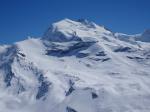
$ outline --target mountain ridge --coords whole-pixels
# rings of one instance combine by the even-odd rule
[[[80,22],[74,21],[67,19],[55,23],[48,29],[42,38],[32,38],[19,42],[14,43],[13,45],[3,46],[0,47],[0,107],[0,112],[52,112],[118,112],[149,112],[150,110],[149,106],[150,100],[150,88],[149,84],[150,76],[150,42],[143,42],[135,40],[122,40],[122,35],[116,35],[103,27],[99,26],[92,22],[88,22],[87,20],[79,20]]]

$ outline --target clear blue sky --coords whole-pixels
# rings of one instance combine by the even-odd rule
[[[43,32],[47,29],[50,24],[56,21],[60,20],[64,18],[76,19],[81,18],[86,18],[97,23],[105,26],[115,32],[119,32],[131,34],[143,32],[144,30],[145,29],[150,28],[150,0],[0,0],[0,44],[11,43],[25,39],[28,36],[38,37],[42,36]]]

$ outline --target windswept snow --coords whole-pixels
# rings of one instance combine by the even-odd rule
[[[140,36],[138,35],[131,36],[125,34],[117,33],[115,34],[101,26],[95,24],[95,23],[84,20],[73,21],[68,19],[64,19],[51,25],[42,38],[38,39],[31,38],[14,44],[9,46],[1,46],[0,49],[0,112],[73,112],[150,112],[150,42],[146,42],[136,41],[136,39],[130,39]]]
[[[63,41],[78,40],[90,37],[93,37],[93,39],[100,35],[103,36],[107,34],[110,35],[111,33],[111,32],[106,30],[104,27],[99,26],[94,23],[91,24],[89,21],[90,24],[88,24],[88,21],[83,22],[83,21],[76,22],[68,19],[65,19],[61,21],[53,24],[52,25],[45,34],[44,36],[44,40],[45,39],[52,41]]]

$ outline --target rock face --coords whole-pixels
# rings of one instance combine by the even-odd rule
[[[92,22],[81,19],[77,21],[73,21],[68,19],[63,20],[52,24],[41,39],[33,38],[10,45],[0,46],[0,112],[150,112],[150,60],[150,42],[146,39],[137,41],[136,38],[149,37],[149,30],[142,34],[132,36],[120,33],[116,34]]]

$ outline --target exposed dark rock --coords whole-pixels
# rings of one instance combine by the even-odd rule
[[[140,57],[135,57],[127,56],[127,58],[132,59],[140,60],[145,59]]]
[[[76,110],[70,107],[66,107],[66,112],[78,112]]]
[[[46,95],[46,94],[49,90],[49,86],[53,83],[51,83],[48,81],[47,81],[45,77],[41,74],[38,79],[40,81],[38,82],[42,84],[38,87],[38,92],[36,96],[36,99],[39,99]]]
[[[40,76],[38,78],[39,82],[43,82],[44,81],[44,77],[41,73]]]
[[[92,97],[93,99],[98,98],[98,95],[96,93],[92,92]]]
[[[14,75],[15,74],[11,72],[13,71],[9,71],[6,75],[4,79],[5,82],[7,87],[10,86],[11,86],[11,81]]]
[[[90,54],[86,53],[79,53],[75,56],[78,58],[83,58],[88,56]]]
[[[73,86],[74,84],[75,83],[71,80],[69,80],[69,83],[70,87],[68,91],[66,92],[66,96],[68,96],[75,90]]]
[[[98,56],[106,56],[105,52],[103,51],[99,52],[95,55]]]
[[[21,84],[19,82],[18,94],[19,94],[24,91],[25,91],[25,89],[23,85],[19,85]]]
[[[66,96],[69,96],[75,89],[71,86],[67,92],[66,91]]]
[[[132,52],[132,49],[129,47],[121,47],[115,50],[113,51],[116,52]]]
[[[26,55],[22,53],[18,53],[20,56],[25,57],[26,57]]]
[[[103,62],[110,60],[110,58],[104,58],[106,59],[102,59],[102,63]]]
[[[4,82],[5,82],[7,87],[11,86],[11,81],[14,76],[14,74],[11,69],[11,62],[12,64],[11,60],[10,62],[2,64],[0,67],[1,68],[3,69],[6,75],[4,77]]]
[[[97,58],[92,58],[94,57],[90,58],[88,58],[95,61],[99,61],[103,59]]]
[[[94,44],[96,43],[94,42],[87,42],[79,41],[79,42],[74,44],[74,45],[68,47],[68,49],[64,49],[56,48],[52,50],[47,50],[46,56],[47,55],[60,57],[69,56],[73,56],[73,55],[79,58],[82,58],[88,56],[88,54],[84,53],[80,53],[80,51],[88,49],[88,48]]]
[[[49,87],[51,84],[51,83],[47,81],[43,81],[45,82],[42,82],[38,89],[38,92],[36,96],[36,99],[40,99],[41,97],[45,96],[45,94],[49,91]]]

